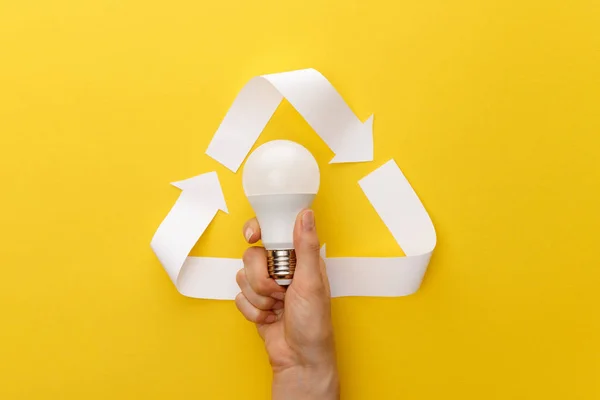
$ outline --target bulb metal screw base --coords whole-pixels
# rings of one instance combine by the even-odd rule
[[[275,280],[279,285],[284,286],[291,284],[296,266],[296,255],[294,249],[287,249],[285,250],[267,250],[267,263],[269,276]]]

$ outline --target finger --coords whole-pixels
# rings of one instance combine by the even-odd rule
[[[244,237],[248,243],[252,244],[255,243],[261,239],[261,230],[257,218],[252,218],[245,223],[242,230]]]
[[[316,229],[314,213],[312,210],[303,210],[297,217],[294,229],[294,245],[296,253],[297,264],[294,276],[294,282],[298,280],[309,287],[316,288],[321,288],[323,284],[321,267],[320,244]]]
[[[267,324],[275,322],[277,320],[277,316],[274,312],[270,311],[261,310],[253,306],[249,301],[244,295],[243,293],[239,293],[235,299],[235,303],[237,308],[248,321],[258,324]]]
[[[267,267],[267,261],[265,248],[260,247],[252,247],[247,249],[243,256],[243,262],[247,280],[252,290],[259,295],[267,297],[272,297],[282,301],[285,289],[277,284],[269,275]]]
[[[256,293],[251,287],[247,279],[246,273],[246,269],[240,269],[236,275],[236,280],[243,294],[253,306],[261,310],[270,310],[274,309],[276,304],[278,300],[271,297],[262,296]]]

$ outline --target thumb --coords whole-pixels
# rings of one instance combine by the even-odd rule
[[[317,288],[323,285],[322,276],[320,269],[320,243],[316,229],[314,212],[309,209],[299,213],[296,219],[294,230],[294,244],[297,262],[293,281],[302,286],[309,288]]]

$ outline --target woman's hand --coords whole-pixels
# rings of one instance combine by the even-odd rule
[[[244,268],[239,271],[236,278],[241,291],[236,298],[236,304],[241,313],[250,321],[256,324],[258,331],[264,342],[273,371],[273,399],[339,399],[339,388],[333,328],[331,318],[330,289],[324,262],[320,256],[320,245],[315,226],[314,212],[306,209],[297,216],[294,231],[294,244],[297,262],[293,281],[287,289],[278,285],[268,274],[266,252],[263,247],[251,247],[243,254]],[[256,243],[261,238],[261,231],[256,218],[245,223],[243,233],[248,243]]]

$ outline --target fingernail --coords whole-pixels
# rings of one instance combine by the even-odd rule
[[[307,232],[311,231],[314,229],[315,223],[314,218],[314,214],[312,210],[305,211],[302,217],[302,222],[303,230]]]
[[[276,292],[272,294],[271,297],[278,300],[284,300],[285,294],[285,292]]]
[[[278,310],[284,308],[284,302],[282,301],[278,301],[273,305],[272,309],[274,310]]]
[[[248,227],[245,231],[244,236],[247,242],[249,242],[254,232],[253,232],[252,228]]]
[[[265,320],[265,323],[271,323],[275,322],[277,317],[275,316],[277,315],[271,314],[267,316]]]

